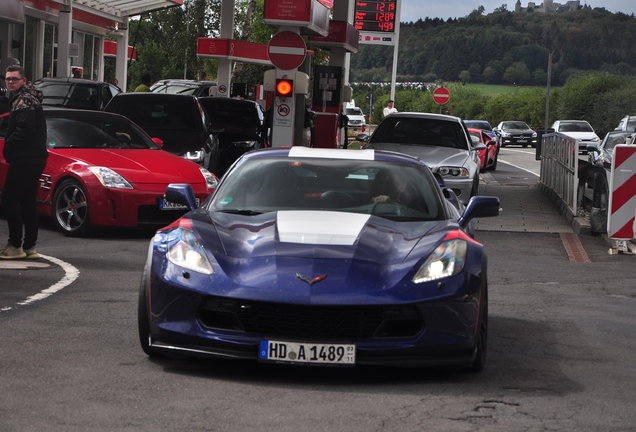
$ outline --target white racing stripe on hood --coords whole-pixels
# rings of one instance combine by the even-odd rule
[[[353,245],[371,215],[353,213],[322,211],[278,211],[277,218],[277,226],[280,242],[292,243],[326,245]]]
[[[295,158],[301,157],[314,158],[344,159],[363,160],[374,160],[375,156],[374,150],[342,149],[317,149],[300,146],[293,146],[289,152],[288,157]]]

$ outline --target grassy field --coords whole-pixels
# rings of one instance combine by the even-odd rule
[[[478,84],[467,84],[466,87],[476,89],[491,97],[503,93],[512,93],[523,87],[515,86],[498,85]]]

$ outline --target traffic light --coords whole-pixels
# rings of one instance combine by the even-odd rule
[[[284,78],[282,79],[276,79],[276,90],[275,92],[276,96],[283,98],[293,96],[294,90],[293,84],[293,80]]]

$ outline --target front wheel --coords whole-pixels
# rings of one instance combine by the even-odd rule
[[[146,262],[142,275],[140,286],[138,302],[138,332],[141,346],[144,353],[151,357],[161,357],[161,355],[154,351],[150,345],[151,334],[150,327],[150,317],[148,299],[149,271],[150,272],[149,264]]]
[[[485,365],[486,361],[488,330],[488,287],[486,265],[487,267],[485,256],[484,259],[484,264],[482,272],[481,295],[480,303],[481,307],[481,310],[477,326],[477,332],[475,338],[475,358],[472,364],[468,367],[468,371],[476,373],[482,371]]]
[[[90,229],[90,222],[88,201],[86,193],[79,181],[73,179],[69,179],[62,182],[55,192],[53,199],[53,212],[54,220],[58,227],[68,236],[76,237],[85,235]]]

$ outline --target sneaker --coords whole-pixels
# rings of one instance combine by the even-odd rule
[[[23,250],[21,246],[17,248],[13,246],[9,243],[0,251],[0,259],[21,259],[26,257],[27,255]]]
[[[26,259],[39,259],[40,257],[34,246],[33,248],[28,249],[24,249],[24,253],[26,254]]]

